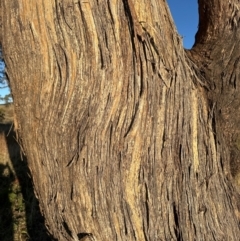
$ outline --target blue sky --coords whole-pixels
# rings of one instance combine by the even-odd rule
[[[194,43],[195,37],[196,32],[198,27],[198,7],[197,0],[167,0],[168,4],[174,20],[177,27],[178,32],[183,38],[183,42],[184,46],[186,49],[190,49]],[[4,96],[9,93],[9,89],[7,88],[1,89],[0,87],[0,96]],[[1,64],[0,67],[1,69]]]
[[[195,35],[197,31],[198,27],[198,5],[197,0],[167,0],[173,18],[177,27],[178,32],[183,38],[183,42],[184,46],[186,49],[190,49],[194,43],[195,39]]]
[[[9,88],[2,88],[1,89],[2,85],[0,85],[0,97],[4,97],[6,95],[10,93],[10,92]],[[0,73],[2,72],[5,66],[4,66],[3,62],[0,61]],[[4,102],[0,100],[0,104]],[[0,75],[1,77],[1,74]]]

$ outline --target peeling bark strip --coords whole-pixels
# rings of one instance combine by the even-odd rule
[[[143,42],[145,40],[145,36],[146,34],[143,29],[139,21],[138,20],[138,19],[133,2],[131,1],[133,0],[125,0],[127,3],[128,10],[130,15],[133,26],[132,26],[134,31],[133,31],[136,38],[138,35]]]
[[[165,1],[147,0],[94,0],[76,1],[66,0],[16,1],[2,0],[3,40],[4,55],[13,96],[18,129],[33,177],[36,192],[49,230],[57,240],[131,241],[182,240],[237,240],[240,236],[238,208],[240,204],[239,192],[240,154],[239,140],[240,100],[239,69],[240,65],[239,18],[239,1],[199,0],[200,22],[195,45],[191,51],[184,50]]]
[[[191,122],[192,130],[192,140],[193,158],[193,164],[195,173],[199,172],[198,171],[199,164],[198,151],[198,114],[197,116],[198,110],[198,100],[197,95],[195,90],[192,90],[192,100],[191,98],[192,104],[192,124]]]

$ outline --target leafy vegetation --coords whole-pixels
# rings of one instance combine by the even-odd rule
[[[8,86],[7,83],[7,79],[5,71],[5,64],[4,64],[2,51],[0,48],[0,87],[3,88]]]
[[[0,49],[0,90],[3,89],[9,88],[7,76],[5,70],[5,66],[3,58],[3,56],[1,48]],[[12,97],[11,93],[9,93],[2,96],[0,94],[0,102],[2,102],[6,104],[12,103]],[[1,115],[0,117],[0,122],[1,120]]]

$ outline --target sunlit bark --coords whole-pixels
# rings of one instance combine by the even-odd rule
[[[65,0],[19,1],[3,0],[2,7],[3,31],[2,44],[16,112],[16,128],[29,163],[40,205],[50,232],[59,240],[80,240],[85,237],[89,240],[138,240],[234,240],[240,236],[238,212],[239,197],[238,192],[240,138],[238,125],[239,107],[239,2],[235,0],[224,1],[210,0],[199,0],[200,18],[199,30],[194,47],[191,51],[184,50],[181,39],[177,33],[165,1],[148,0],[76,1]]]

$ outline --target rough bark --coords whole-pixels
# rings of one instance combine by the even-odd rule
[[[239,43],[239,1],[199,0],[200,23],[194,47],[191,51],[184,50],[181,39],[177,33],[165,1],[147,0],[98,0],[74,1],[68,0],[16,1],[3,0],[3,50],[15,106],[16,124],[22,146],[28,159],[40,205],[50,232],[59,240],[138,240],[235,240],[240,236],[238,207],[239,203],[240,138],[239,131]]]

